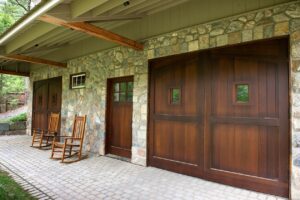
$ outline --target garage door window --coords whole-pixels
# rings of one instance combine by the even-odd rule
[[[179,88],[171,88],[170,92],[171,94],[170,93],[171,99],[171,104],[180,104],[181,102],[181,89]]]
[[[247,84],[236,84],[236,102],[239,103],[248,103],[249,101],[249,85]]]

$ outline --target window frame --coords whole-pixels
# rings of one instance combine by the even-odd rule
[[[80,72],[82,73],[71,74],[70,77],[70,89],[81,89],[86,87],[86,72]],[[84,77],[84,83],[82,85],[76,86],[73,85],[74,81],[75,80],[73,79],[79,77]]]
[[[112,97],[113,103],[119,104],[122,103],[133,103],[133,95],[134,81],[125,81],[122,80],[112,83],[113,92],[112,93]],[[126,85],[125,91],[121,89],[121,84],[123,83],[127,84]],[[128,99],[128,94],[131,93],[132,93],[132,96],[130,102]],[[124,94],[125,92],[125,100],[121,100],[121,94]],[[129,86],[128,88],[129,83],[132,83],[132,90],[129,90]],[[118,87],[118,91],[115,90],[115,86],[116,84],[120,85]],[[118,98],[117,102],[115,99],[115,95],[118,94]]]
[[[239,106],[249,106],[253,105],[253,101],[254,99],[252,98],[253,90],[253,83],[250,81],[235,81],[231,83],[232,91],[232,105]],[[241,102],[237,101],[237,89],[238,85],[248,85],[248,102]]]

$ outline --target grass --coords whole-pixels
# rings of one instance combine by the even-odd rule
[[[30,194],[21,188],[21,186],[16,183],[6,172],[0,171],[0,199],[7,200],[36,200]]]
[[[0,121],[0,122],[5,123],[11,123],[9,124],[16,122],[22,121],[26,121],[27,117],[27,114],[26,113],[22,113],[13,117],[1,120]]]

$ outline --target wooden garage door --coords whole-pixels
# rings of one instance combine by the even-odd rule
[[[62,81],[61,77],[57,77],[59,78],[55,78],[44,80],[34,82],[33,91],[33,100],[32,115],[33,113],[32,120],[32,129],[42,129],[46,130],[48,127],[48,120],[51,113],[52,112],[56,113],[60,113],[61,111],[61,104],[62,98],[61,100],[62,88]],[[59,126],[58,131],[59,129],[58,135],[60,132],[60,124],[59,122]]]
[[[288,196],[289,158],[288,97],[288,40],[284,39],[266,41],[190,54],[151,61],[150,70],[150,112],[149,135],[149,161],[150,165],[231,185],[277,195]]]

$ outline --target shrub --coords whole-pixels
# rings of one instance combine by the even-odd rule
[[[25,113],[21,113],[23,114],[20,114],[16,116],[10,118],[0,119],[0,123],[6,123],[13,124],[11,123],[26,121],[27,119],[27,114]]]
[[[14,122],[26,121],[27,119],[27,114],[25,113],[21,113],[23,114],[20,114],[16,116],[9,119],[9,121]]]

